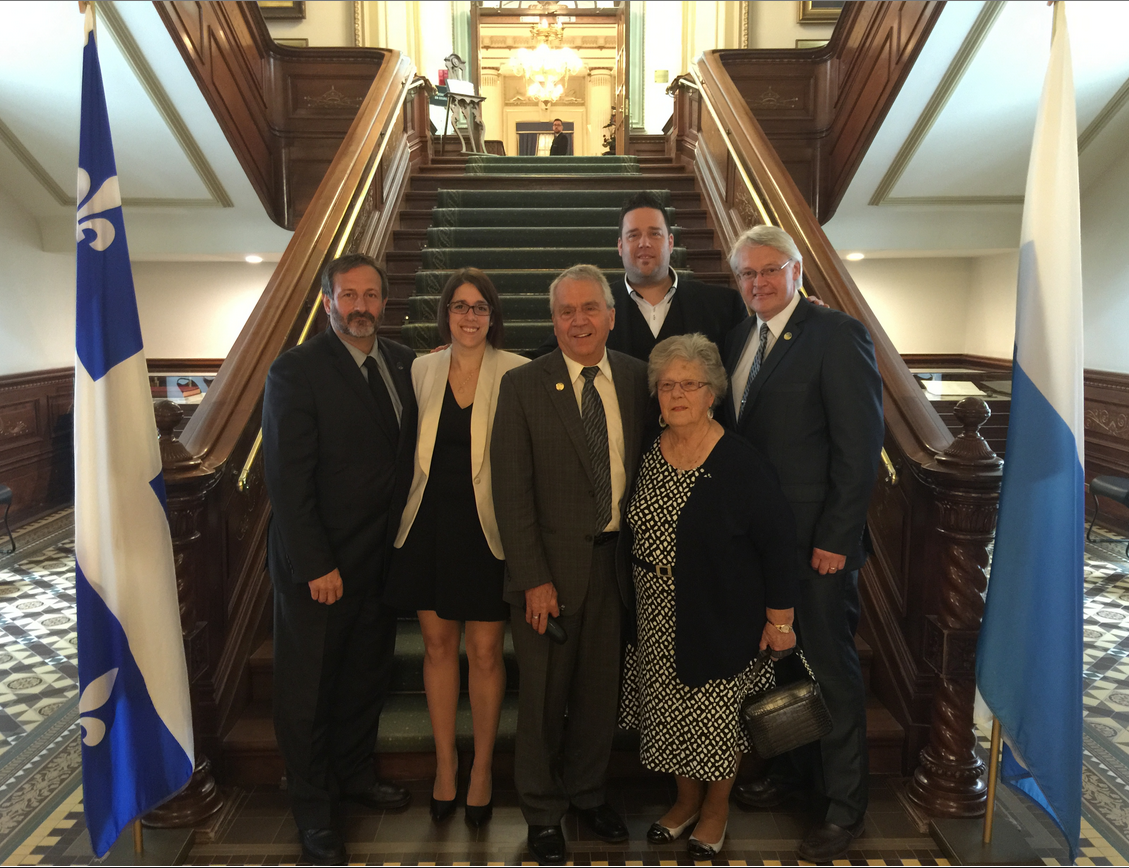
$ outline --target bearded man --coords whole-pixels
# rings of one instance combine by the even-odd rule
[[[379,809],[404,807],[410,798],[405,788],[376,780],[373,760],[379,717],[391,678],[395,638],[395,611],[381,602],[387,563],[412,476],[417,411],[409,372],[415,353],[403,346],[375,336],[384,311],[387,282],[384,272],[370,257],[354,253],[328,263],[322,277],[322,299],[331,328],[277,357],[268,374],[263,409],[263,451],[266,485],[273,511],[268,540],[268,566],[274,588],[274,718],[279,747],[286,765],[287,787],[306,862],[337,865],[346,861],[338,808],[341,798]]]

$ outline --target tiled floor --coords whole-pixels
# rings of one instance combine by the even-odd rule
[[[0,559],[0,860],[5,864],[90,864],[93,860],[83,821],[74,706],[77,675],[74,664],[73,551],[56,526],[46,525],[20,540],[23,559]],[[1086,601],[1086,765],[1084,769],[1083,844],[1079,865],[1125,864],[1129,856],[1129,614],[1129,564],[1120,548],[1088,546]],[[343,818],[352,861],[373,864],[513,864],[529,857],[524,845],[525,829],[510,782],[498,780],[494,819],[482,830],[469,829],[458,815],[439,827],[428,818],[429,781],[412,782],[413,805],[403,812],[384,814],[357,809]],[[300,852],[284,796],[276,787],[228,793],[229,808],[211,840],[196,842],[188,860],[194,864],[292,864]],[[564,826],[574,864],[691,864],[683,841],[660,848],[644,844],[646,828],[665,810],[672,796],[670,783],[659,777],[613,778],[609,797],[628,822],[632,840],[623,846],[607,845],[586,836],[574,817],[566,817]],[[933,841],[913,825],[895,794],[896,781],[874,777],[865,833],[843,864],[947,864]],[[746,813],[734,808],[721,864],[796,864],[795,847],[809,819],[802,810]],[[1046,864],[1060,864],[1066,853],[1049,819],[1011,794],[1000,796],[1000,813],[1026,827],[1030,842]]]

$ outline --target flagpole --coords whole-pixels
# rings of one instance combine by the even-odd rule
[[[143,833],[142,822],[140,818],[136,818],[133,823],[133,833],[134,853],[139,854],[144,853],[143,838]]]
[[[992,721],[989,766],[987,784],[987,799],[984,826],[983,841],[984,845],[990,845],[992,841],[995,794],[1001,745],[1001,728],[998,720],[993,714]]]

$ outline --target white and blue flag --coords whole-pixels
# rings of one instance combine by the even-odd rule
[[[1040,803],[1062,830],[1075,858],[1080,836],[1082,755],[1082,672],[1084,476],[1082,289],[1076,115],[1068,32],[1062,3],[1054,3],[1055,33],[1037,120],[1029,168],[1022,225],[1011,407],[994,555],[977,652],[977,682],[983,698],[1000,723],[1005,741],[1002,778]]]
[[[192,775],[194,758],[190,703],[159,448],[125,232],[122,209],[90,4],[86,12],[78,181],[77,244],[77,314],[75,384],[75,500],[77,629],[84,802],[87,825],[95,854],[104,856],[126,825],[182,789]]]

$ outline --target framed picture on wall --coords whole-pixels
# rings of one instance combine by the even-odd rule
[[[262,14],[265,19],[306,19],[306,0],[258,0],[257,4]]]
[[[799,23],[816,23],[820,24],[833,23],[837,21],[844,5],[844,0],[800,0],[799,5],[798,19]]]

